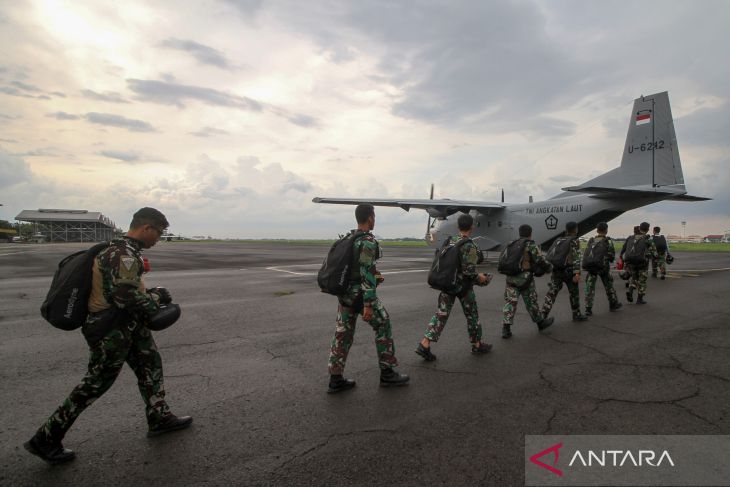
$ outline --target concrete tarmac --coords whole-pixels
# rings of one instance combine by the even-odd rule
[[[490,264],[484,269],[496,275],[490,286],[476,289],[485,339],[495,347],[487,356],[471,356],[463,313],[456,306],[440,341],[432,346],[438,360],[427,364],[413,352],[436,308],[437,293],[425,284],[431,249],[386,247],[379,268],[387,278],[377,292],[392,318],[399,368],[412,377],[408,388],[380,389],[372,328],[359,320],[345,375],[358,381],[356,389],[335,395],[327,395],[327,359],[334,326],[337,299],[317,289],[314,275],[327,251],[327,246],[247,243],[162,243],[146,252],[153,269],[146,277],[148,286],[166,286],[184,311],[177,325],[154,335],[163,358],[167,399],[174,413],[195,416],[192,428],[148,440],[143,407],[132,372],[126,365],[113,388],[81,415],[63,443],[79,455],[73,463],[51,468],[21,447],[86,372],[88,349],[80,333],[55,330],[38,313],[58,260],[88,244],[30,245],[0,244],[0,347],[3,407],[0,412],[0,485],[63,485],[524,485],[524,434],[730,434],[729,253],[678,253],[666,281],[650,279],[646,306],[626,304],[622,280],[615,280],[624,308],[612,314],[599,283],[593,317],[586,323],[572,323],[566,289],[561,292],[554,307],[555,325],[539,334],[520,301],[511,340],[500,339],[504,279]],[[538,295],[543,299],[548,278],[538,278]]]

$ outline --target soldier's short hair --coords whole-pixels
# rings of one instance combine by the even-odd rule
[[[164,214],[155,208],[147,207],[143,207],[134,214],[130,225],[130,229],[138,228],[144,225],[151,225],[163,230],[169,228],[169,223]]]
[[[661,228],[657,226],[656,225],[653,229],[654,233],[659,233],[661,232]]]
[[[524,224],[520,226],[518,230],[520,238],[527,238],[531,237],[532,233],[532,228],[529,224]]]
[[[566,232],[569,233],[574,232],[572,231],[577,230],[578,226],[576,222],[574,221],[570,221],[566,223],[565,228]]]
[[[640,226],[634,226],[633,233],[634,231],[634,235],[638,235],[642,232],[640,230]]]
[[[640,228],[641,232],[648,232],[648,231],[650,228],[650,224],[647,222],[643,222],[640,224]]]
[[[463,214],[458,217],[457,222],[459,230],[463,231],[467,231],[472,228],[474,223],[474,219],[471,215],[467,214]]]
[[[603,233],[607,233],[608,228],[608,224],[605,222],[599,222],[596,228],[598,232]]]
[[[375,216],[374,205],[367,203],[363,203],[365,204],[360,204],[356,206],[355,212],[356,220],[358,224],[363,224],[367,222],[370,216]]]

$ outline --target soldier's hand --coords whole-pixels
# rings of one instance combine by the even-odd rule
[[[377,284],[380,284],[385,280],[382,274],[378,272],[378,273],[375,274]]]
[[[147,291],[151,294],[155,294],[158,298],[157,300],[159,304],[168,304],[172,302],[172,298],[171,295],[167,289],[162,287],[156,287]]]
[[[576,284],[578,284],[580,282],[580,278],[581,278],[580,274],[574,274],[573,278],[573,282]]]
[[[490,279],[487,275],[482,273],[483,274],[478,274],[477,281],[478,284],[481,285],[485,285],[489,283]]]
[[[371,305],[366,305],[363,310],[362,316],[364,321],[369,321],[372,319],[373,315],[373,310]]]

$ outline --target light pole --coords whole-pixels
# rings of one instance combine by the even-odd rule
[[[686,226],[686,221],[682,221],[681,223],[682,227],[682,237],[684,241],[686,238],[686,232],[685,234]]]

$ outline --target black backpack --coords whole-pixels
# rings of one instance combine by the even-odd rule
[[[349,286],[353,267],[354,253],[354,244],[356,240],[365,234],[364,232],[356,231],[343,236],[332,245],[317,275],[317,282],[322,292],[338,296],[344,295]]]
[[[571,246],[576,237],[572,236],[568,236],[566,237],[561,237],[555,240],[549,249],[546,255],[546,259],[552,266],[554,271],[560,271],[564,270],[572,265],[568,265],[567,261],[571,250]]]
[[[47,295],[41,306],[41,315],[54,327],[68,331],[76,329],[82,326],[88,316],[88,300],[91,292],[92,280],[92,268],[95,257],[103,250],[110,246],[111,242],[103,242],[95,245],[89,249],[77,252],[66,257],[59,263]]]
[[[658,252],[666,253],[664,252],[666,252],[668,248],[666,238],[662,235],[654,235],[652,238],[656,246]]]
[[[583,255],[582,264],[582,268],[592,274],[597,274],[606,270],[605,265],[608,252],[608,238],[603,238],[597,241],[592,237],[589,240]]]
[[[498,272],[509,276],[516,275],[523,271],[522,266],[522,261],[525,247],[528,239],[520,238],[509,243],[505,249],[500,254],[498,265]]]
[[[647,238],[645,237],[637,238],[634,236],[627,238],[626,244],[626,248],[623,259],[627,263],[634,266],[643,266],[647,264],[646,254]]]
[[[442,247],[436,251],[428,276],[428,284],[433,288],[444,292],[448,294],[452,294],[456,292],[458,287],[457,283],[461,270],[461,247],[467,242],[471,242],[471,239],[461,239],[455,243],[449,238],[444,243]]]

